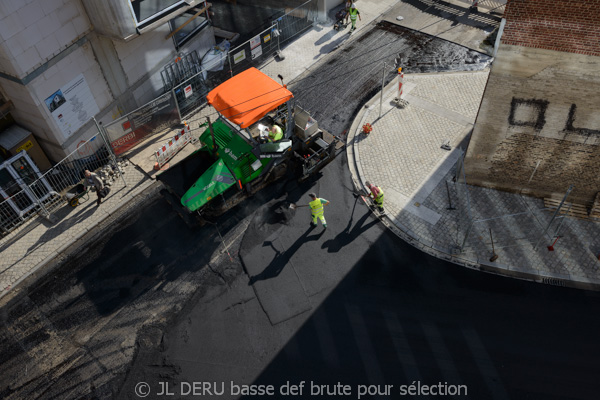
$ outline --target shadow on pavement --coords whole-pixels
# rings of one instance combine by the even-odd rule
[[[255,282],[269,279],[277,277],[281,272],[289,263],[294,254],[298,251],[303,244],[310,241],[316,241],[320,239],[325,231],[323,228],[320,233],[309,235],[315,228],[310,227],[286,250],[282,252],[276,248],[272,241],[266,241],[263,243],[263,247],[268,246],[272,247],[276,254],[273,260],[260,274],[250,277],[248,285],[253,285]]]

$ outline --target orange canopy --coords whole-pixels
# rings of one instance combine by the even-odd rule
[[[292,98],[292,93],[274,80],[257,69],[253,67],[225,81],[207,94],[207,102],[229,120],[243,128],[247,127],[257,122],[269,112]]]

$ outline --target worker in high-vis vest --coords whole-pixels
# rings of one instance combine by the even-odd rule
[[[350,19],[352,24],[351,31],[355,30],[355,26],[357,17],[358,15],[359,20],[363,21],[362,20],[360,16],[360,13],[356,8],[355,4],[353,3],[350,8],[349,13]]]
[[[309,206],[311,210],[312,218],[311,227],[317,227],[317,217],[321,220],[324,228],[327,229],[327,224],[324,215],[324,211],[323,207],[329,204],[328,200],[322,198],[318,198],[315,193],[310,193],[309,196],[311,199]]]
[[[269,138],[269,142],[276,142],[280,141],[283,137],[283,131],[281,127],[275,124],[273,124],[269,130],[268,136]]]
[[[379,211],[382,212],[384,211],[383,207],[384,193],[382,189],[372,184],[369,181],[365,182],[370,191],[369,196],[373,198],[374,202],[378,208]]]

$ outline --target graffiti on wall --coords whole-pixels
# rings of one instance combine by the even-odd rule
[[[576,105],[572,104],[569,110],[567,121],[565,127],[563,131],[571,133],[576,133],[582,135],[588,136],[593,135],[600,135],[600,130],[597,130],[585,128],[580,128],[574,127],[575,116],[576,112]]]
[[[531,127],[538,131],[542,130],[546,123],[546,113],[549,103],[547,100],[533,99],[525,99],[512,97],[511,106],[508,121],[509,125],[514,126],[526,126]],[[600,130],[596,129],[583,128],[574,126],[575,122],[577,105],[573,103],[570,107],[563,132],[568,133],[574,133],[587,136],[594,135],[600,136]]]
[[[545,115],[549,102],[545,100],[533,99],[520,99],[512,97],[511,106],[509,117],[509,124],[512,126],[529,126],[539,131],[543,128],[546,122]]]

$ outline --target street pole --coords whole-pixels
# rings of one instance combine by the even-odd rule
[[[211,123],[210,118],[208,115],[206,118],[209,126],[209,130],[211,135],[211,138],[213,143],[212,150],[215,154],[217,147],[215,139],[213,127]]]
[[[179,102],[176,96],[175,88],[174,86],[171,90],[171,94],[175,103],[179,118],[180,124],[182,123],[182,116],[179,104]],[[184,92],[184,96],[183,96],[185,99],[185,89],[181,83],[179,86]]]
[[[382,79],[382,85],[380,99],[380,107],[379,118],[381,118],[382,110],[382,105],[384,89],[385,71],[386,67],[386,63],[384,62],[383,68]]]
[[[537,248],[541,240],[542,240],[552,224],[554,220],[560,211],[566,199],[571,192],[574,188],[574,185],[571,184],[567,190],[564,196],[559,205],[555,211],[549,222],[535,246],[533,250],[537,250]]]

